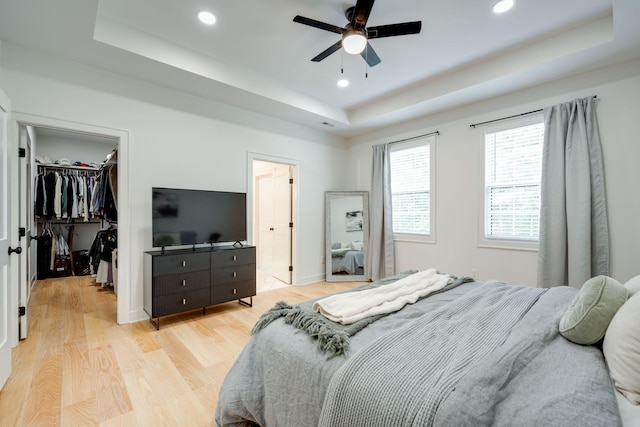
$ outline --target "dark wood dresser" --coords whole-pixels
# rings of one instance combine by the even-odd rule
[[[150,317],[151,323],[159,329],[160,317],[201,308],[204,314],[207,306],[235,300],[252,307],[252,297],[256,295],[256,248],[252,246],[237,247],[233,246],[186,249],[167,251],[150,251],[144,253],[144,310]],[[242,299],[250,298],[248,302]]]

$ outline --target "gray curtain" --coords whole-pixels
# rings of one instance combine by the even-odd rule
[[[394,274],[394,248],[392,222],[389,150],[388,144],[373,145],[372,181],[371,185],[369,215],[369,244],[365,266],[365,274],[373,280],[377,280]]]
[[[597,275],[609,275],[609,240],[602,154],[595,108],[595,99],[591,97],[561,104],[544,109],[545,130],[542,165],[540,226],[538,260],[538,286],[545,287],[564,285],[580,288],[587,279]]]

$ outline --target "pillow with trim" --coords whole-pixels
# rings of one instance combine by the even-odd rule
[[[600,275],[586,281],[574,298],[571,304],[561,319],[559,325],[559,333],[568,340],[578,344],[589,345],[596,343],[602,339],[612,319],[620,307],[627,301],[628,293],[624,285],[611,277]]]

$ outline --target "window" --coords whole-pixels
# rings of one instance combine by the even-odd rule
[[[433,238],[431,204],[433,194],[431,187],[433,169],[432,164],[433,137],[405,143],[397,143],[391,146],[390,163],[393,229],[396,239],[402,239],[428,241]]]
[[[484,242],[490,244],[491,240],[497,240],[526,243],[522,247],[534,247],[538,240],[539,231],[540,189],[544,126],[541,115],[497,130],[490,130],[485,133],[484,220]]]

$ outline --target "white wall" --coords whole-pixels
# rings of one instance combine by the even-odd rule
[[[115,142],[110,144],[100,143],[93,143],[88,141],[72,140],[56,136],[42,135],[38,135],[38,145],[36,151],[36,156],[46,156],[55,161],[61,158],[68,158],[72,164],[77,161],[79,161],[87,164],[104,162],[107,156],[116,146]]]
[[[2,54],[2,78],[0,85],[12,100],[14,112],[121,130],[128,133],[129,183],[119,183],[119,188],[128,184],[129,204],[130,271],[126,272],[126,280],[130,285],[130,313],[125,317],[131,321],[147,318],[142,310],[143,251],[151,249],[151,186],[233,191],[247,191],[247,158],[249,152],[294,159],[300,163],[299,204],[300,217],[297,224],[296,285],[324,279],[324,265],[319,262],[323,258],[324,191],[343,189],[346,178],[346,145],[344,140],[327,134],[154,85],[39,53],[4,42]],[[119,295],[123,285],[120,281]]]
[[[640,273],[640,201],[637,188],[640,183],[640,110],[638,102],[640,98],[640,61],[634,61],[533,88],[385,129],[381,131],[351,139],[349,153],[351,170],[360,171],[349,178],[358,183],[358,190],[368,191],[371,171],[371,146],[438,130],[441,135],[436,137],[436,178],[437,198],[434,202],[436,238],[436,244],[396,242],[396,270],[433,267],[458,275],[469,274],[476,269],[481,280],[496,279],[515,284],[534,286],[536,282],[537,252],[484,248],[478,246],[479,213],[482,206],[481,189],[482,178],[480,170],[483,160],[483,127],[471,129],[470,124],[526,112],[582,97],[598,95],[597,109],[603,150],[610,231],[611,254],[610,275],[623,282]]]

